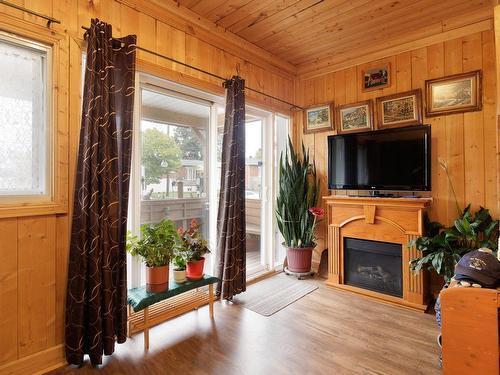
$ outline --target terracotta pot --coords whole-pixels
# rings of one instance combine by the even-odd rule
[[[156,293],[165,291],[168,289],[169,267],[167,264],[166,266],[154,267],[146,267],[146,291]]]
[[[313,252],[314,247],[302,248],[297,248],[289,247],[285,250],[287,251],[287,256],[288,270],[292,272],[299,273],[306,273],[310,272],[311,268],[312,250]]]
[[[182,284],[183,283],[187,280],[186,277],[186,270],[178,270],[174,269],[173,273],[174,277],[174,281],[178,284]]]
[[[203,274],[205,258],[202,257],[202,258],[196,261],[188,262],[187,263],[187,278],[191,280],[198,280],[202,278],[204,274]]]

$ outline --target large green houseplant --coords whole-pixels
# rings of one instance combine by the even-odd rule
[[[436,222],[432,222],[425,216],[425,225],[426,235],[410,242],[408,246],[415,246],[423,255],[410,261],[410,268],[415,271],[419,271],[425,268],[430,270],[434,270],[448,282],[453,277],[455,266],[463,255],[473,250],[483,247],[498,251],[499,221],[492,218],[488,209],[481,207],[476,213],[472,212],[470,203],[462,212],[459,206],[446,161],[439,159],[439,164],[447,176],[457,209],[458,217],[450,228]]]
[[[129,236],[127,240],[127,249],[132,255],[141,257],[146,266],[146,287],[148,291],[153,292],[168,290],[169,264],[174,255],[174,251],[180,244],[180,239],[172,220],[165,219],[156,224],[145,224],[141,226],[141,239],[134,236]]]
[[[288,149],[281,153],[279,164],[279,188],[277,196],[276,217],[279,230],[284,238],[284,245],[287,249],[287,257],[288,269],[292,272],[303,273],[310,272],[312,251],[315,246],[315,229],[318,222],[317,219],[323,216],[323,209],[314,207],[318,204],[319,192],[319,183],[314,162],[310,162],[309,152],[302,143],[302,154],[300,155],[296,152],[289,137]]]

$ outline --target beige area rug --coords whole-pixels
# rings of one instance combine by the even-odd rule
[[[266,317],[270,316],[317,289],[319,287],[304,280],[298,280],[292,276],[288,276],[283,273],[277,275],[251,285],[245,292],[236,296],[233,301],[237,304],[242,306]]]

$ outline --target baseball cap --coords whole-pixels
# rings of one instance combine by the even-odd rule
[[[479,249],[480,250],[475,250],[468,253],[463,256],[455,267],[455,279],[460,280],[470,280],[479,284],[485,287],[493,288],[500,282],[500,261],[489,252]]]

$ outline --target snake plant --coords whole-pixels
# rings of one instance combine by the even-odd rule
[[[309,150],[305,149],[304,144],[302,144],[302,155],[297,154],[289,137],[288,144],[288,149],[281,153],[279,163],[279,184],[277,198],[276,216],[279,229],[284,238],[284,245],[288,247],[296,247],[300,248],[313,247],[315,239],[314,228],[316,224],[316,216],[308,210],[316,205],[319,197],[319,182],[316,173],[316,169],[315,164],[310,162]]]

